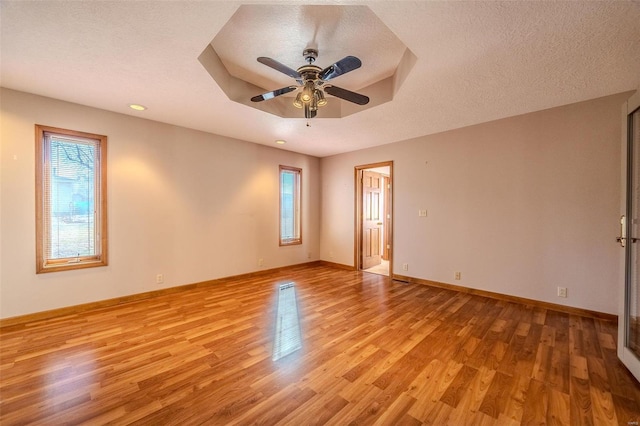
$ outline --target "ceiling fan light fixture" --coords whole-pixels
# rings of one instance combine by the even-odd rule
[[[327,101],[322,91],[323,90],[316,89],[314,92],[315,101],[318,107],[326,106],[327,102]]]
[[[303,108],[302,95],[302,93],[298,93],[293,103],[293,105],[297,108]]]

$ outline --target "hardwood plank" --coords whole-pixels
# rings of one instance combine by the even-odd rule
[[[587,356],[601,357],[602,355],[597,332],[595,326],[593,318],[581,318],[582,327],[582,339],[583,349],[586,357]]]
[[[337,415],[332,417],[327,423],[327,425],[334,425],[338,426],[351,423],[356,424],[365,424],[372,423],[381,412],[379,411],[380,401],[384,396],[384,392],[375,386],[366,384],[359,389],[358,394],[352,396],[349,402]]]
[[[547,425],[555,425],[562,426],[570,424],[570,404],[569,395],[556,389],[550,386],[548,396],[549,394],[547,417]]]
[[[419,420],[427,422],[437,416],[438,410],[445,408],[441,405],[447,405],[440,402],[440,398],[444,394],[459,372],[463,365],[450,361],[446,364],[435,358],[415,379],[411,384],[407,393],[415,398],[416,402],[410,409],[408,414]],[[447,408],[446,413],[451,412]]]
[[[547,424],[547,413],[549,406],[549,391],[548,386],[538,380],[532,379],[530,382],[525,401],[522,419],[522,424]]]
[[[305,424],[312,425],[323,425],[329,422],[331,418],[341,411],[349,402],[333,392],[326,392],[318,398],[314,398],[310,399],[298,409],[293,411],[281,421],[284,424],[299,425]]]
[[[602,348],[603,354],[604,365],[607,372],[607,378],[609,379],[612,393],[623,398],[640,401],[640,384],[630,373],[617,357],[616,349],[608,349]]]
[[[520,423],[523,416],[525,399],[527,399],[530,382],[530,377],[525,376],[515,375],[512,387],[508,391],[509,398],[508,396],[504,409],[504,416],[500,416]]]
[[[183,425],[220,424],[490,424],[627,424],[640,418],[640,385],[617,359],[615,351],[618,328],[612,321],[549,310],[546,305],[534,306],[419,284],[400,283],[381,276],[315,264],[209,282],[109,306],[98,305],[57,317],[34,316],[29,320],[0,330],[0,424],[150,424]],[[278,283],[295,282],[302,342],[301,349],[275,362],[272,357]]]
[[[500,364],[497,368],[498,371],[508,375],[514,375],[518,366],[519,361],[521,357],[521,352],[526,342],[526,339],[529,333],[531,325],[530,323],[519,323],[516,331],[511,339]]]
[[[611,393],[604,391],[600,388],[594,387],[590,387],[590,394],[592,402],[592,409],[595,425],[618,425],[618,420]]]
[[[612,394],[617,419],[620,424],[627,425],[633,425],[640,424],[640,402],[625,398],[619,396],[614,394],[613,396]]]
[[[284,418],[290,412],[294,411],[301,406],[307,401],[317,394],[315,392],[307,388],[300,389],[297,385],[290,385],[274,396],[256,405],[237,418],[237,422],[249,424],[275,424]]]
[[[393,402],[378,418],[374,424],[387,425],[393,425],[400,424],[402,420],[406,418],[409,410],[416,402],[415,398],[411,397],[404,393],[397,397]]]
[[[590,387],[588,378],[573,377],[572,375],[570,385],[570,410],[569,415],[572,425],[593,425],[594,421],[592,411],[592,405]]]
[[[509,396],[514,384],[514,377],[498,372],[496,372],[479,409],[482,412],[496,419],[502,414],[504,414]]]
[[[595,388],[604,392],[610,392],[612,387],[607,372],[605,364],[603,359],[598,357],[588,356],[587,359],[589,374],[590,387]]]
[[[570,355],[570,366],[571,370],[569,376],[585,380],[589,380],[589,374],[587,360],[586,358],[581,356],[575,355]]]
[[[448,424],[464,425],[469,424],[491,424],[496,420],[478,410],[479,409],[492,381],[495,374],[495,370],[491,370],[481,367],[471,381],[468,387],[463,394],[455,410],[452,411],[447,419]]]
[[[477,374],[479,370],[464,364],[454,379],[449,385],[444,393],[440,398],[440,401],[455,408],[459,403],[471,382]]]

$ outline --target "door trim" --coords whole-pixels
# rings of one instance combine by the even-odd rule
[[[627,295],[630,278],[627,271],[628,253],[629,248],[625,248],[622,253],[620,263],[619,292],[618,323],[618,340],[617,354],[620,360],[635,377],[640,381],[640,361],[637,357],[626,345],[628,324],[628,314]],[[631,159],[629,154],[630,152],[631,136],[629,123],[630,115],[640,107],[640,91],[636,91],[622,106],[621,117],[621,191],[621,199],[620,206],[621,214],[627,215],[626,234],[629,238],[628,198],[630,195],[628,176]],[[627,246],[630,246],[627,239]]]
[[[389,196],[389,200],[385,200],[385,203],[389,203],[389,209],[391,217],[389,221],[389,239],[385,243],[390,245],[389,254],[389,277],[393,277],[393,268],[394,244],[393,240],[394,220],[394,215],[393,192],[394,187],[393,166],[393,161],[387,161],[383,162],[373,163],[355,166],[354,171],[354,203],[355,207],[354,228],[354,264],[356,270],[361,271],[362,269],[361,259],[362,245],[362,187],[358,181],[363,170],[368,169],[389,166],[389,181],[390,185]]]

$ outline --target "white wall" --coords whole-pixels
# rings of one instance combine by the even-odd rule
[[[394,161],[394,273],[614,314],[617,310],[618,261],[622,251],[614,241],[619,231],[620,173],[620,107],[630,92],[570,105],[322,159],[322,222],[321,259],[353,266],[354,212],[354,166],[390,160]],[[557,286],[568,287],[568,299],[557,298]],[[418,209],[428,209],[427,218],[418,217]],[[460,281],[454,281],[454,271],[463,273]],[[401,271],[402,263],[409,263],[409,271]]]
[[[319,159],[278,149],[23,93],[2,89],[1,115],[0,232],[0,317],[4,318],[112,298],[319,259],[320,182]],[[108,135],[109,267],[35,275],[35,188],[34,127],[35,123],[51,126]],[[303,168],[303,246],[278,247],[278,164]],[[164,274],[165,282],[161,286],[154,283],[157,272]],[[257,258],[264,258],[264,267],[258,268]]]

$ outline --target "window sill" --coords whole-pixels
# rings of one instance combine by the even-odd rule
[[[95,260],[85,260],[66,262],[61,262],[51,263],[44,265],[38,264],[36,272],[37,274],[71,270],[82,269],[97,267],[108,266],[107,260],[97,259]]]

